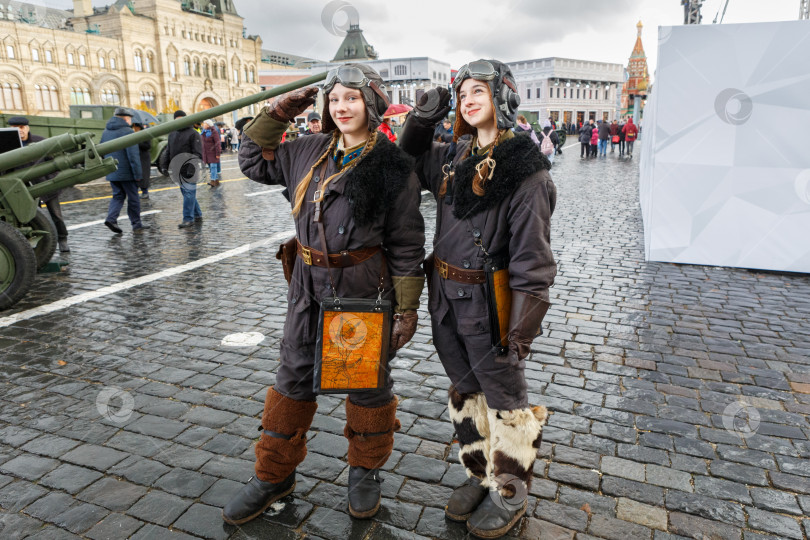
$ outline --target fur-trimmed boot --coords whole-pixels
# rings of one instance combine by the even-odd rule
[[[256,459],[255,474],[223,509],[223,518],[225,522],[237,525],[250,521],[262,513],[273,503],[291,493],[295,487],[295,469],[306,457],[306,436],[317,408],[317,402],[297,401],[282,395],[271,387],[267,392],[261,428],[262,433],[255,447]]]
[[[542,440],[542,430],[547,420],[548,412],[545,407],[539,406],[530,408],[507,411],[489,410],[488,415],[490,431],[490,459],[488,465],[488,476],[490,484],[490,493],[471,515],[467,522],[467,528],[473,535],[483,538],[498,538],[506,534],[520,519],[526,511],[528,491],[531,484],[534,462]]]
[[[378,469],[383,466],[392,453],[393,447],[393,433],[401,427],[396,415],[398,401],[395,396],[392,401],[380,407],[372,408],[362,407],[353,403],[347,397],[346,404],[346,425],[343,433],[349,441],[348,460],[350,466],[348,491],[349,511],[351,516],[362,519],[370,518],[376,514],[381,504],[381,481]]]
[[[451,385],[448,400],[449,414],[455,430],[459,444],[459,461],[465,468],[469,479],[454,490],[445,508],[446,517],[452,521],[465,522],[482,501],[489,491],[489,481],[487,475],[487,464],[490,451],[489,440],[490,434],[486,400],[483,393],[461,394]]]

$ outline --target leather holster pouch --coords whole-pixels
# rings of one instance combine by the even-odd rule
[[[297,257],[296,250],[296,237],[294,236],[281,244],[280,245],[276,257],[282,264],[284,277],[288,284],[290,283],[292,276],[296,258]]]

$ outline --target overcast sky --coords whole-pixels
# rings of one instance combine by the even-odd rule
[[[342,40],[341,31],[349,17],[358,17],[365,36],[383,58],[426,56],[450,63],[453,70],[473,59],[490,56],[507,62],[555,56],[626,64],[636,39],[636,24],[640,19],[644,25],[642,37],[651,73],[655,70],[658,27],[683,24],[683,8],[678,0],[315,0],[233,0],[250,34],[260,34],[265,48],[331,61]],[[798,19],[799,0],[729,0],[724,24]],[[710,24],[727,0],[706,0],[702,11],[704,24]],[[72,0],[31,0],[49,6],[67,8],[72,7]],[[93,0],[94,7],[109,4],[113,0]]]

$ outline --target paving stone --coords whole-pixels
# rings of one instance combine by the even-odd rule
[[[315,453],[308,453],[303,463],[298,466],[297,470],[302,474],[319,478],[331,481],[335,480],[343,470],[347,468],[347,464],[342,460],[325,456]]]
[[[8,484],[0,490],[0,507],[10,512],[16,512],[23,508],[32,502],[46,495],[49,492],[41,487],[26,481],[19,480]]]
[[[128,454],[113,449],[91,444],[86,444],[80,446],[61,457],[64,461],[94,469],[104,472],[111,467],[126,458]]]
[[[783,538],[797,539],[801,540],[803,536],[800,525],[795,519],[755,508],[750,506],[745,508],[748,518],[748,527],[752,529],[764,531],[775,534]]]
[[[158,462],[141,458],[133,457],[127,459],[110,469],[110,473],[119,475],[134,483],[149,486],[153,485],[156,480],[168,472],[170,468]]]
[[[461,540],[469,538],[469,534],[465,525],[446,520],[444,510],[437,508],[426,507],[424,510],[415,530],[416,533],[433,538],[438,538],[444,540]]]
[[[333,540],[352,540],[364,538],[372,524],[372,522],[365,520],[353,520],[349,515],[326,508],[317,508],[306,521],[303,527],[303,531],[316,534],[326,539]]]
[[[305,501],[288,496],[274,503],[261,517],[265,520],[294,529],[299,527],[306,517],[310,515],[313,505]]]
[[[151,491],[126,511],[126,513],[147,522],[163,526],[169,526],[191,505],[191,501],[166,493],[158,491]]]
[[[75,501],[72,497],[66,494],[57,492],[52,492],[38,500],[27,506],[25,510],[27,514],[43,521],[53,522],[58,516],[74,505]]]
[[[123,538],[128,538],[144,525],[143,522],[122,514],[113,513],[109,515],[84,534],[92,540],[117,540]]]
[[[645,465],[640,463],[610,456],[603,456],[601,462],[601,469],[604,474],[616,476],[642,482],[645,480]]]
[[[200,499],[204,503],[214,506],[223,507],[227,504],[234,495],[240,491],[244,484],[227,479],[219,479],[204,493]]]
[[[120,431],[104,445],[116,449],[145,457],[152,457],[169,447],[171,443],[162,439],[125,431]]]
[[[688,473],[652,464],[646,466],[646,478],[648,482],[654,485],[676,489],[678,490],[692,492],[693,488],[691,484],[691,475]]]
[[[554,461],[576,465],[580,467],[591,469],[599,469],[600,456],[596,453],[586,451],[576,448],[558,445],[555,449],[554,456]]]
[[[666,508],[672,510],[700,516],[715,521],[720,521],[740,527],[745,527],[745,516],[741,507],[737,504],[723,501],[699,494],[687,493],[675,490],[669,490],[666,495]]]
[[[600,476],[598,472],[560,464],[552,462],[549,466],[548,475],[549,479],[581,487],[592,490],[597,490],[599,486]]]
[[[118,512],[126,510],[147,493],[147,488],[124,481],[117,480],[113,478],[107,477],[100,480],[77,495],[78,499]]]
[[[598,514],[593,514],[587,531],[595,535],[613,540],[625,540],[628,538],[649,538],[652,532],[646,527],[640,525]]]
[[[562,485],[560,488],[558,502],[565,505],[580,509],[586,504],[589,506],[594,513],[600,513],[606,515],[615,516],[616,506],[616,501],[612,498],[590,492],[575,489]]]
[[[226,540],[236,529],[236,527],[225,523],[222,518],[222,509],[212,506],[197,503],[192,505],[180,518],[175,521],[172,527],[201,537],[219,540]]]
[[[720,522],[708,520],[703,518],[678,512],[670,512],[670,532],[691,538],[715,538],[719,540],[739,540],[741,532],[739,528]]]
[[[664,489],[644,483],[608,476],[602,477],[602,492],[607,495],[627,498],[649,504],[655,506],[664,506]]]
[[[81,534],[100,522],[103,518],[109,514],[108,510],[92,504],[79,504],[69,509],[57,516],[54,520],[55,525],[65,528],[76,534]]]
[[[344,437],[325,432],[318,433],[307,442],[307,450],[336,458],[342,458],[347,455],[348,447],[348,440]]]
[[[30,454],[24,454],[6,462],[0,466],[0,471],[21,478],[32,481],[38,479],[59,465],[57,460],[46,458]]]
[[[154,483],[155,486],[165,491],[184,497],[196,498],[203,494],[216,480],[215,478],[207,475],[196,472],[183,469],[173,469]]]
[[[694,480],[696,492],[705,495],[709,495],[717,498],[735,501],[743,503],[751,503],[752,501],[748,487],[742,484],[721,479],[704,476],[695,476]]]
[[[254,442],[250,440],[239,436],[224,433],[216,435],[213,439],[203,445],[202,450],[219,455],[238,456],[244,453]]]
[[[80,444],[80,442],[75,440],[50,434],[47,434],[32,440],[21,447],[21,450],[28,452],[53,458],[58,458],[67,452]]]
[[[654,529],[665,531],[667,528],[667,513],[664,509],[644,504],[625,498],[619,498],[617,502],[617,518],[639,524]]]
[[[448,467],[448,465],[442,461],[417,455],[405,455],[400,461],[395,470],[396,472],[405,476],[426,482],[437,482],[441,479]]]
[[[546,540],[573,540],[576,533],[572,530],[543,520],[532,518],[528,518],[523,528],[522,536],[525,538],[534,538]]]
[[[409,530],[413,530],[416,526],[422,511],[422,506],[410,503],[399,501],[395,499],[383,498],[381,503],[381,507],[374,519],[390,525],[399,529]]]
[[[754,505],[758,508],[779,513],[784,513],[798,515],[802,515],[802,511],[800,508],[794,495],[777,490],[761,488],[751,488],[751,495],[753,499]]]
[[[136,532],[129,540],[194,540],[199,537],[192,536],[182,532],[165,528],[147,523]]]
[[[768,486],[766,475],[766,471],[752,467],[723,461],[715,460],[710,463],[711,475],[747,484],[762,486]]]
[[[41,529],[44,524],[40,521],[20,513],[5,513],[0,516],[0,532],[5,540],[16,540],[24,538],[35,533]]]
[[[424,505],[444,508],[452,493],[453,489],[430,483],[421,482],[417,480],[409,479],[405,481],[397,494],[397,498],[405,501],[423,504]]]
[[[806,494],[810,494],[810,479],[798,476],[790,475],[773,471],[769,471],[769,476],[775,487],[782,489]]]
[[[149,415],[144,415],[136,421],[128,425],[127,429],[144,435],[156,437],[164,439],[173,439],[189,427],[189,424],[180,421]]]
[[[559,504],[549,501],[539,500],[534,510],[533,514],[536,518],[577,531],[585,531],[587,528],[588,518],[588,514],[581,510],[563,504]]]

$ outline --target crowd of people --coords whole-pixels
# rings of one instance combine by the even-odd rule
[[[639,132],[638,126],[634,123],[632,118],[628,118],[626,123],[619,124],[615,119],[609,123],[607,121],[590,119],[589,122],[583,124],[578,130],[581,149],[580,155],[581,159],[601,157],[606,157],[608,142],[610,146],[610,153],[614,153],[617,146],[619,147],[619,156],[632,157],[634,144]]]

